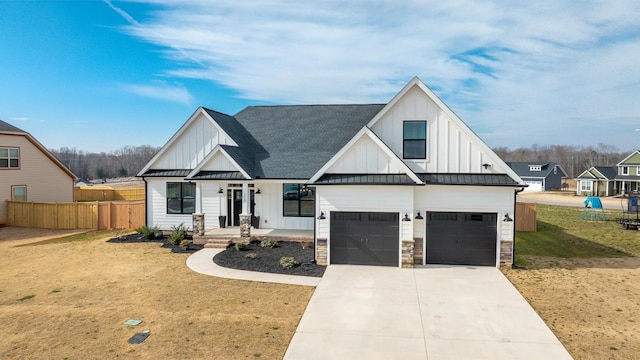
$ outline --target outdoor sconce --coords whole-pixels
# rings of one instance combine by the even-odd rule
[[[325,215],[323,211],[322,210],[320,214],[317,218],[318,220],[322,220],[326,219]]]
[[[261,194],[261,189],[256,189],[258,190],[254,193],[257,194]]]
[[[420,212],[418,212],[416,217],[414,218],[420,220],[424,219],[423,216],[421,216]]]
[[[514,219],[510,218],[508,213],[506,213],[503,220],[505,222],[512,222],[513,220]]]
[[[224,191],[223,188],[220,188],[218,192],[218,194],[223,194]]]
[[[411,219],[409,218],[407,213],[405,213],[404,218],[403,217],[402,221],[411,221]]]
[[[490,166],[491,168],[491,164],[487,163],[485,163],[481,165],[485,168],[485,170],[489,168]]]

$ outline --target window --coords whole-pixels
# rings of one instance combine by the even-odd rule
[[[169,182],[167,185],[167,214],[191,214],[195,212],[195,196],[196,188],[195,183],[181,182]]]
[[[580,181],[580,186],[581,192],[588,192],[592,191],[592,182],[590,181]]]
[[[408,159],[426,159],[426,121],[404,121],[403,126],[403,158]]]
[[[20,186],[13,186],[11,187],[12,191],[12,195],[11,200],[14,201],[26,201],[27,199],[27,188],[24,184]]]
[[[291,217],[313,217],[315,213],[315,187],[303,185],[304,184],[287,184],[286,182],[283,186],[283,215]]]
[[[531,172],[540,172],[541,170],[541,166],[539,165],[529,165],[529,168]]]
[[[629,175],[629,167],[627,166],[623,166],[621,169],[622,175]]]
[[[20,151],[19,148],[12,148],[0,147],[0,169],[4,168],[5,169],[10,168],[8,169],[20,168],[19,155]]]

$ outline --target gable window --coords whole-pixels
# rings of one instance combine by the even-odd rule
[[[404,121],[403,126],[403,159],[426,159],[426,121]]]
[[[629,167],[627,166],[623,166],[621,169],[622,175],[629,175]]]
[[[541,166],[539,165],[529,165],[529,168],[531,172],[540,172],[541,170]]]
[[[19,148],[14,148],[0,147],[0,169],[16,169],[20,167],[20,163],[19,158],[20,152]]]
[[[27,189],[26,185],[22,185],[18,186],[12,186],[11,199],[13,201],[26,201],[27,199]]]
[[[191,214],[195,212],[195,196],[196,188],[195,183],[183,182],[167,182],[167,214]]]
[[[290,217],[313,217],[315,213],[315,187],[302,184],[285,183],[283,186],[283,216]]]

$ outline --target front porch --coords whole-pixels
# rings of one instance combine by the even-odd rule
[[[279,241],[285,241],[306,242],[313,243],[314,239],[314,230],[276,229],[265,229],[261,228],[257,229],[252,227],[250,231],[249,241],[261,240],[265,238],[270,238]],[[242,239],[240,227],[227,227],[225,228],[218,228],[206,230],[204,235],[199,236],[193,235],[193,241],[197,244],[218,244],[214,247],[225,247]]]

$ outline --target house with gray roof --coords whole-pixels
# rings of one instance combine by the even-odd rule
[[[524,191],[528,191],[532,192],[537,191],[541,191],[558,190],[562,189],[563,178],[567,178],[567,174],[561,166],[553,162],[507,162],[507,165],[513,169],[522,180],[529,185]]]
[[[181,223],[192,224],[196,242],[230,229],[246,239],[259,232],[294,231],[305,234],[313,244],[318,264],[352,264],[406,267],[425,264],[511,265],[513,260],[515,194],[527,184],[423,83],[416,76],[386,104],[252,106],[230,116],[200,106],[137,175],[145,179],[147,224],[166,230]]]
[[[640,191],[640,149],[630,154],[617,164],[611,167],[594,166],[586,170],[577,177],[578,183],[578,188],[577,193],[580,195],[605,196],[611,196],[628,193],[636,193]]]
[[[30,134],[15,126],[0,120],[0,227],[8,222],[6,201],[62,202],[74,202],[74,183],[76,176],[40,143]]]

